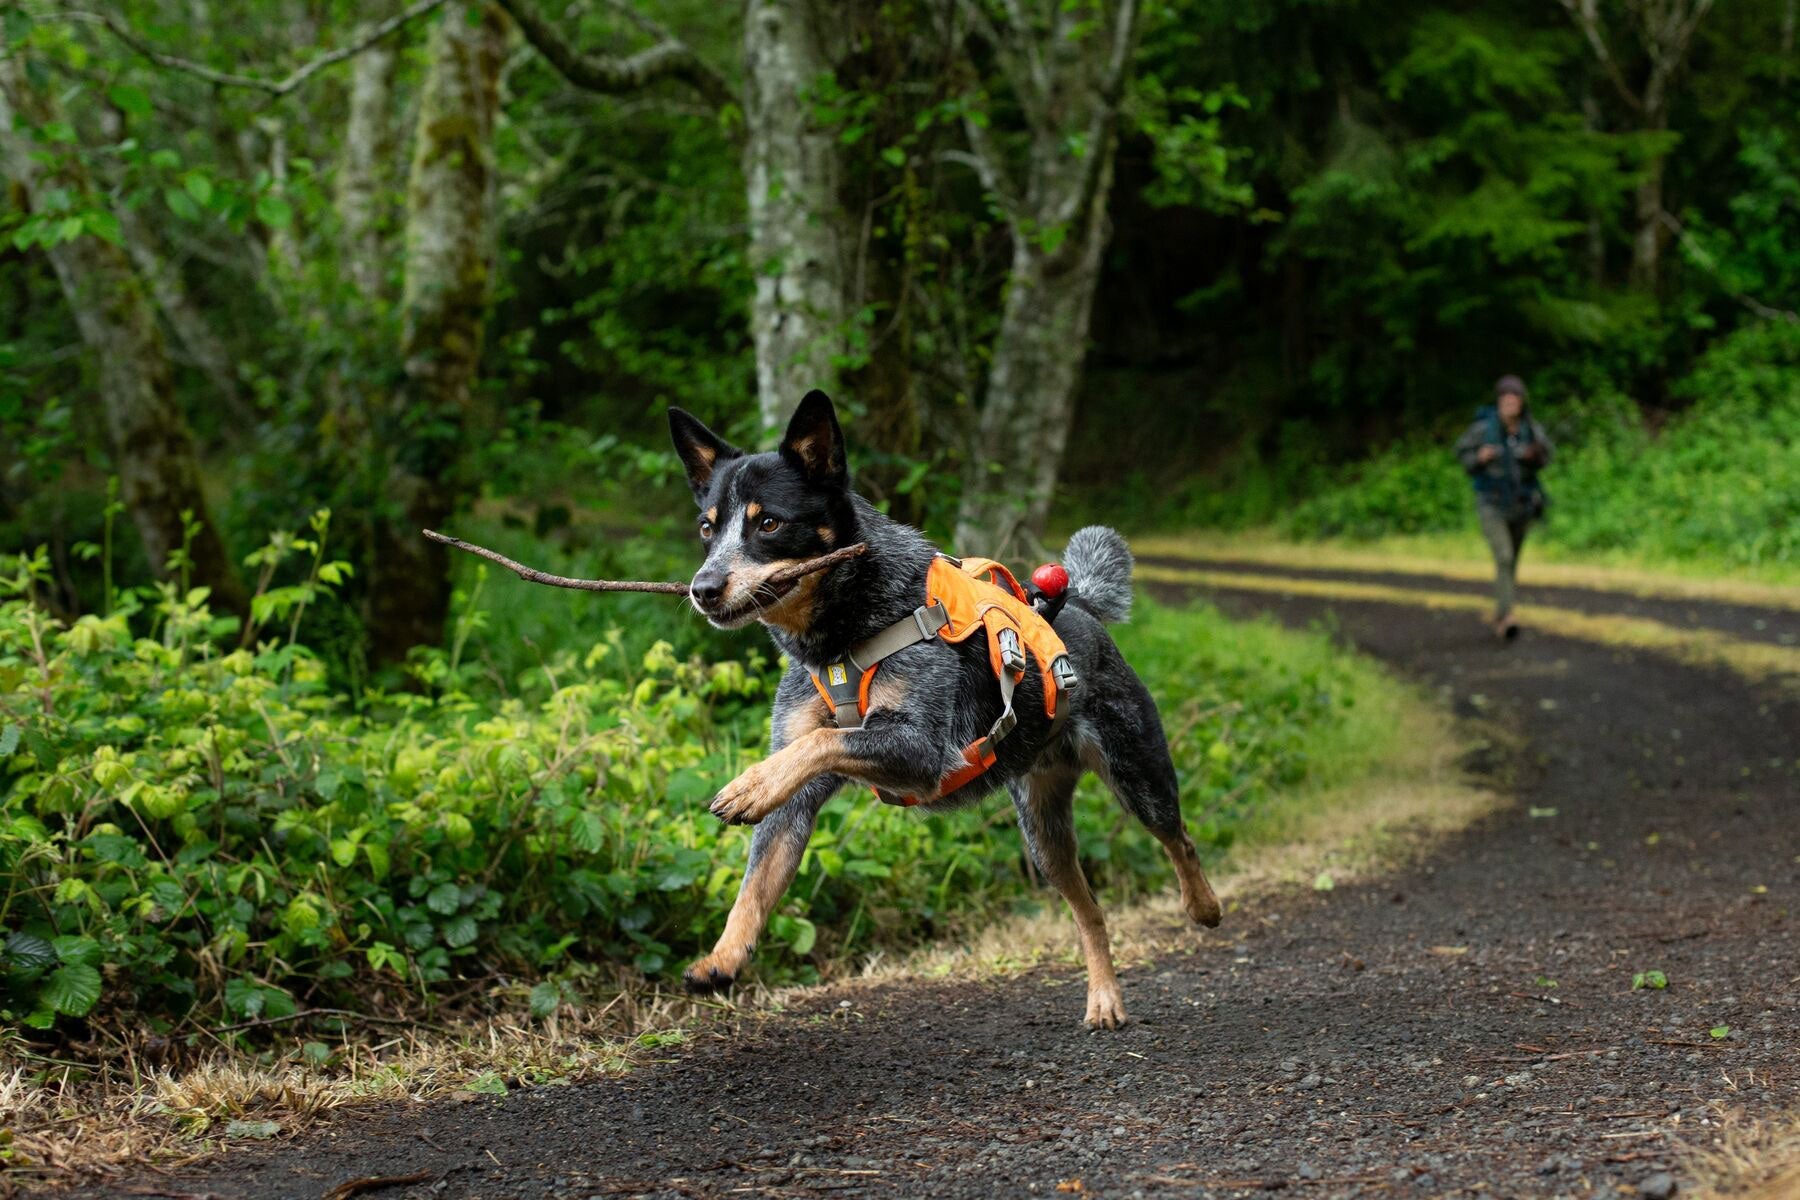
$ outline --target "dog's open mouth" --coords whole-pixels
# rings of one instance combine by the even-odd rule
[[[797,586],[798,580],[792,579],[774,583],[765,582],[754,585],[740,600],[715,608],[701,610],[710,622],[721,627],[734,627],[747,623],[781,602]]]

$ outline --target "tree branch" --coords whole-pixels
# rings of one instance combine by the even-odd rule
[[[272,100],[281,98],[295,91],[317,73],[360,53],[412,21],[442,6],[447,0],[415,0],[407,8],[365,30],[345,45],[311,60],[283,79],[274,81],[251,76],[217,70],[181,57],[164,53],[145,42],[113,15],[66,9],[62,14],[68,19],[102,26],[140,56],[163,68],[183,72],[219,86],[244,88],[268,93]]]
[[[689,585],[677,582],[585,580],[549,574],[523,565],[494,551],[428,529],[420,531],[426,538],[483,558],[509,569],[525,581],[578,590],[640,592],[679,595],[688,595]],[[864,553],[867,548],[866,543],[856,543],[814,558],[794,563],[771,572],[762,582],[768,585],[784,583],[834,566]]]
[[[1600,27],[1596,0],[1559,0],[1586,37],[1598,60],[1621,97],[1632,110],[1643,111],[1643,100],[1631,89],[1610,50]]]
[[[569,83],[587,90],[611,95],[637,90],[665,78],[677,79],[689,85],[718,111],[739,103],[739,97],[722,76],[684,43],[648,18],[627,10],[632,20],[662,38],[659,44],[627,57],[583,53],[569,44],[541,12],[534,0],[496,0],[516,21],[526,38]]]

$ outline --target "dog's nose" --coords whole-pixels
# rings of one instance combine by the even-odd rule
[[[723,596],[726,588],[727,576],[725,572],[709,569],[698,573],[690,583],[690,593],[700,605],[710,607],[716,605]]]

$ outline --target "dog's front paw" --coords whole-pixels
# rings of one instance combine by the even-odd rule
[[[747,769],[718,793],[710,806],[711,813],[727,824],[756,824],[786,801],[790,797],[773,786],[772,773],[766,769],[766,762],[757,764]]]
[[[1090,988],[1088,996],[1085,1022],[1090,1029],[1095,1030],[1120,1028],[1128,1022],[1120,991],[1116,985]]]
[[[683,983],[691,994],[702,995],[729,991],[734,985],[738,974],[743,968],[743,961],[728,962],[716,952],[689,965],[683,972]]]

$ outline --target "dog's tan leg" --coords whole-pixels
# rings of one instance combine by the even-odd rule
[[[793,881],[806,845],[791,838],[781,838],[745,872],[730,918],[725,918],[725,930],[709,955],[689,965],[682,976],[690,991],[722,991],[732,985],[749,960],[769,916]]]
[[[1022,829],[1034,859],[1048,880],[1063,896],[1075,921],[1088,974],[1086,1022],[1093,1029],[1116,1029],[1127,1021],[1104,918],[1079,864],[1072,812],[1073,791],[1079,775],[1069,770],[1038,773],[1013,789]]]
[[[1178,828],[1174,834],[1157,834],[1175,870],[1179,882],[1182,908],[1194,923],[1208,927],[1218,927],[1222,918],[1222,909],[1201,866],[1194,844],[1184,828]]]
[[[683,979],[690,991],[707,992],[730,988],[743,970],[770,915],[795,876],[811,831],[817,805],[802,813],[796,804],[789,819],[762,823],[754,835],[749,866],[723,932],[711,953],[688,966]]]

